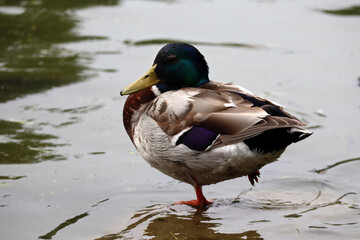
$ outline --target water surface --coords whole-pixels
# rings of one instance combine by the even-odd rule
[[[359,231],[360,178],[357,170],[360,166],[360,128],[357,120],[360,116],[360,88],[358,84],[360,55],[359,5],[357,1],[190,1],[2,1],[0,7],[0,155],[0,239],[336,239],[360,239]],[[209,209],[196,209],[186,206],[172,205],[175,201],[192,199],[196,196],[191,186],[174,180],[151,168],[136,151],[122,126],[122,108],[126,98],[119,95],[120,90],[143,74],[150,66],[158,50],[169,41],[184,41],[195,45],[205,56],[210,66],[210,79],[239,84],[262,96],[285,105],[288,111],[305,121],[314,133],[311,137],[289,148],[278,161],[261,169],[260,183],[253,188],[245,177],[204,187],[204,194],[215,202]]]

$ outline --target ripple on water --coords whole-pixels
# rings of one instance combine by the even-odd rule
[[[360,212],[356,193],[352,192],[341,193],[340,186],[335,186],[331,183],[322,180],[310,179],[289,178],[287,179],[277,179],[260,184],[255,188],[240,193],[236,199],[216,199],[212,207],[205,209],[196,209],[181,205],[153,205],[137,211],[131,218],[123,229],[116,233],[106,235],[98,239],[224,239],[263,239],[280,237],[282,239],[298,237],[312,237],[318,239],[326,239],[330,236],[356,237],[355,226],[359,225],[357,219]]]

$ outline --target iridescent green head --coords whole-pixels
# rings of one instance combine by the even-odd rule
[[[124,89],[121,93],[123,95],[134,93],[153,85],[156,85],[161,92],[166,92],[166,91],[179,89],[185,87],[197,87],[205,83],[209,82],[208,73],[208,67],[203,55],[194,47],[191,45],[183,43],[170,43],[163,47],[158,53],[150,70],[138,80]]]
[[[155,72],[160,81],[157,85],[160,91],[164,92],[165,91],[179,89],[183,87],[196,87],[209,81],[208,76],[208,67],[203,55],[194,47],[191,45],[183,43],[172,43],[165,46],[160,50],[155,59],[153,65],[157,65]]]

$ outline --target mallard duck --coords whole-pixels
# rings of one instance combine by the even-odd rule
[[[153,167],[177,180],[190,184],[195,188],[197,200],[175,202],[179,204],[186,204],[197,207],[205,207],[213,202],[205,198],[202,191],[202,186],[216,183],[226,180],[248,175],[251,185],[258,181],[260,174],[259,170],[265,165],[278,159],[288,145],[302,140],[312,134],[303,128],[305,124],[295,117],[284,111],[283,107],[269,100],[256,96],[244,88],[230,83],[210,81],[208,75],[208,66],[204,57],[194,46],[184,43],[171,43],[164,46],[158,53],[151,68],[139,79],[122,90],[120,95],[130,95],[125,102],[123,113],[123,120],[125,128],[131,140],[143,158]]]

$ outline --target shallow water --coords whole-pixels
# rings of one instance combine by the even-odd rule
[[[0,152],[0,239],[344,239],[359,239],[360,177],[357,170],[360,166],[360,127],[358,121],[360,117],[359,71],[360,53],[360,17],[358,0],[337,1],[144,1],[4,1],[0,3]],[[121,89],[144,73],[150,66],[158,50],[168,41],[184,41],[194,44],[205,56],[209,64],[211,79],[239,84],[260,95],[285,105],[288,110],[306,122],[314,133],[311,137],[288,148],[280,160],[263,168],[259,184],[253,188],[245,177],[204,187],[204,194],[215,202],[212,207],[202,210],[171,204],[179,200],[188,200],[195,197],[193,189],[188,185],[174,180],[151,168],[137,153],[122,126],[122,108],[126,98],[118,96]]]

